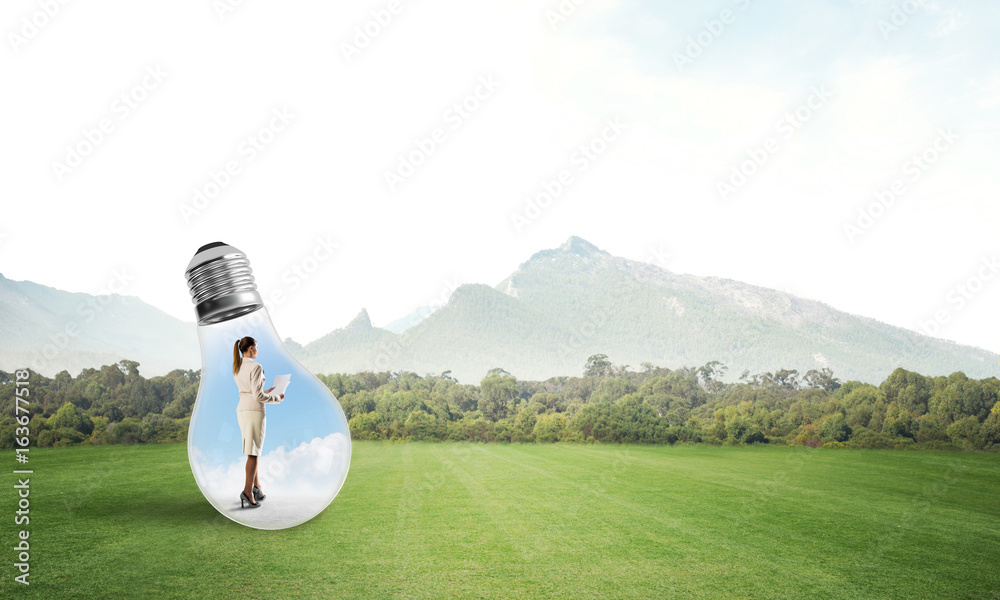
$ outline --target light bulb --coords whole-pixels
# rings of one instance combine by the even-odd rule
[[[195,307],[202,358],[201,382],[192,412],[188,434],[188,456],[194,477],[205,498],[222,514],[239,523],[261,529],[281,529],[301,524],[323,511],[339,492],[347,476],[351,453],[350,433],[343,409],[328,388],[289,354],[274,328],[256,287],[247,256],[237,249],[220,241],[202,246],[190,262],[185,273]],[[264,405],[263,440],[257,460],[257,473],[264,499],[252,508],[240,498],[246,481],[243,433],[237,414],[239,388],[234,377],[234,344],[246,335],[255,339],[258,355],[253,360],[263,366],[266,391],[278,375],[292,375],[282,402]]]

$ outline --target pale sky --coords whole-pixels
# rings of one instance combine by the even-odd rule
[[[35,0],[11,0],[3,5],[0,71],[4,142],[0,147],[0,274],[73,291],[102,293],[114,279],[126,279],[124,291],[190,322],[194,317],[182,271],[198,246],[220,239],[247,252],[264,297],[281,290],[288,299],[270,311],[279,333],[305,343],[347,323],[364,306],[379,326],[443,298],[461,283],[497,284],[533,253],[579,235],[614,255],[653,262],[672,271],[736,279],[822,301],[839,309],[1000,352],[1000,282],[996,236],[1000,224],[998,28],[1000,8],[995,2],[899,1],[736,1],[700,2],[421,0],[354,3],[187,0],[156,4],[103,0],[62,5],[49,17]]]

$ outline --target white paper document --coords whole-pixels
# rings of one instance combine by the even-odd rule
[[[273,383],[274,387],[271,393],[278,394],[284,394],[290,382],[290,373],[285,375],[280,375],[276,376]]]

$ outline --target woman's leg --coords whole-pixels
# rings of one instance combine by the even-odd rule
[[[260,438],[260,444],[262,445],[266,431],[266,415],[263,415],[261,419]],[[254,473],[253,483],[263,494],[263,491],[260,485],[258,474],[259,470],[259,465],[255,464]],[[260,451],[262,452],[262,448]]]
[[[258,475],[259,471],[259,464],[255,465],[254,474],[253,485],[255,486],[263,493],[262,487],[261,487]]]
[[[248,455],[246,465],[246,478],[244,492],[251,501],[252,504],[256,504],[252,491],[252,487],[256,479],[257,467],[257,461],[258,457],[253,455]]]

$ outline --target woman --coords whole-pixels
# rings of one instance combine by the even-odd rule
[[[261,452],[265,429],[265,419],[264,404],[270,403],[275,404],[280,403],[284,398],[284,394],[272,394],[273,387],[263,391],[265,379],[263,367],[252,359],[257,358],[257,348],[255,340],[251,337],[243,337],[235,343],[233,368],[234,378],[239,390],[239,403],[237,407],[237,417],[242,435],[243,453],[247,455],[245,487],[240,495],[241,509],[246,502],[252,508],[258,507],[265,496],[261,491],[258,476],[258,457]]]

